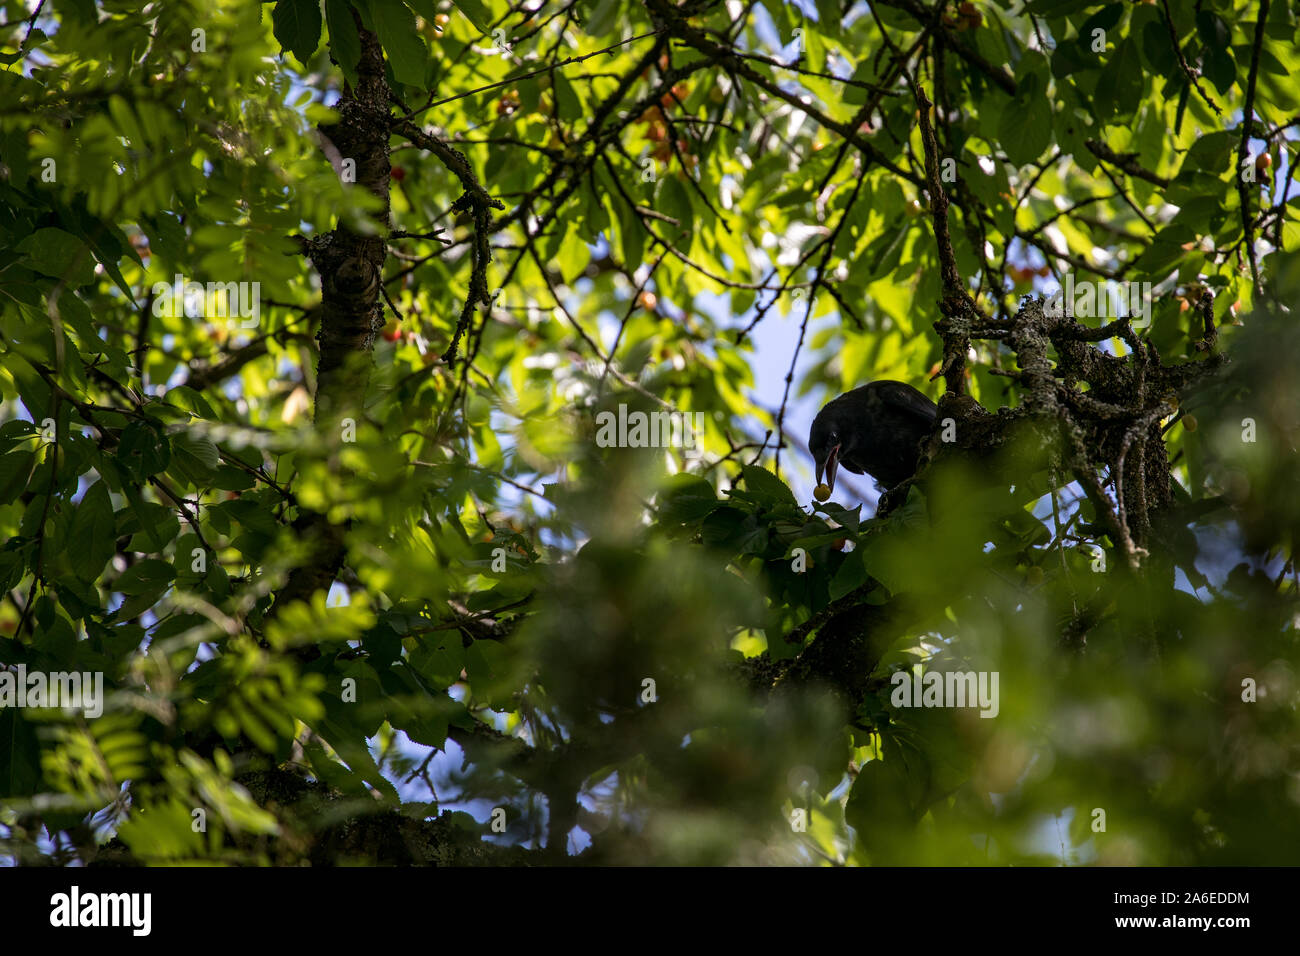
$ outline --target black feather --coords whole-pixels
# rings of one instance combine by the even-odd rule
[[[930,431],[937,417],[938,407],[918,390],[902,382],[882,380],[859,387],[832,400],[818,414],[812,424],[809,446],[816,462],[819,479],[836,447],[838,464],[856,474],[869,473],[885,489],[892,488],[914,475],[917,467],[920,443]]]

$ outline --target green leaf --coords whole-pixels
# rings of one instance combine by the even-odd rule
[[[798,507],[793,493],[788,486],[767,469],[757,466],[746,466],[741,470],[745,487],[760,504],[771,506],[782,504]]]
[[[227,502],[218,506],[247,529],[270,535],[276,531],[275,517],[266,505],[252,497],[246,497]]]
[[[37,230],[17,245],[16,250],[26,253],[24,264],[42,274],[66,281],[71,287],[78,287],[90,283],[94,277],[94,259],[87,245],[75,236],[61,229],[48,227]]]
[[[666,523],[689,523],[697,521],[711,513],[721,504],[711,484],[699,476],[683,473],[671,477],[659,497],[660,520]]]
[[[410,665],[423,677],[437,686],[445,688],[456,682],[465,665],[464,649],[458,634],[452,639],[448,639],[441,645],[437,645],[437,634],[421,638],[418,648],[409,656]]]
[[[128,546],[128,550],[145,552],[152,551],[162,552],[179,531],[179,521],[174,511],[160,504],[143,500],[138,487],[128,481],[121,487],[128,500],[128,509],[119,518],[118,535],[131,534],[132,538]]]
[[[41,750],[35,727],[23,717],[19,707],[0,707],[0,797],[11,799],[36,794],[41,786]]]
[[[126,594],[136,595],[159,592],[167,587],[175,577],[173,567],[165,561],[149,558],[138,562],[126,570],[113,584],[113,588]]]
[[[166,393],[165,398],[166,403],[189,411],[207,419],[216,419],[217,415],[206,398],[199,392],[188,386],[180,385],[169,389]]]
[[[648,236],[647,230],[640,218],[620,204],[618,212],[620,217],[619,228],[621,245],[624,261],[629,267],[634,268],[643,262],[645,246]]]
[[[118,459],[138,481],[142,481],[152,475],[165,470],[170,462],[171,454],[169,443],[159,427],[155,423],[135,419],[123,430],[118,450]]]
[[[901,842],[906,843],[924,802],[929,786],[930,767],[926,753],[891,735],[881,734],[882,759],[871,760],[864,764],[853,786],[845,811],[846,821],[855,828],[862,843],[872,853],[889,853]]]
[[[516,688],[509,679],[510,669],[510,658],[505,648],[492,641],[474,641],[466,651],[466,669],[475,697],[495,707],[503,707],[508,705]]]
[[[370,7],[380,41],[392,67],[394,77],[400,83],[421,87],[425,81],[427,71],[428,53],[424,40],[417,29],[414,14],[406,5],[395,0],[371,0]]]
[[[453,0],[454,6],[467,17],[476,28],[485,34],[489,32],[492,19],[491,13],[481,0]]]
[[[215,470],[211,480],[211,487],[221,490],[242,492],[254,487],[255,479],[243,470],[230,465],[220,465]]]
[[[92,27],[98,24],[97,12],[94,0],[63,0],[59,5],[60,12],[66,12],[69,18],[75,20]]]
[[[671,173],[661,176],[658,205],[660,211],[678,221],[683,232],[689,231],[692,227],[693,217],[692,202],[686,188],[677,175]]]
[[[1288,220],[1284,223],[1282,232],[1283,246],[1284,250],[1289,253],[1295,252],[1300,246],[1300,224],[1292,220]]]
[[[173,456],[170,466],[172,471],[179,472],[184,478],[197,485],[205,483],[211,477],[220,463],[218,447],[207,436],[194,436],[183,428],[171,434],[171,441]]]
[[[829,596],[831,600],[836,600],[850,593],[863,584],[867,578],[867,572],[862,558],[863,550],[859,547],[846,554],[840,567],[832,579],[829,586]]]
[[[1034,88],[1033,92],[1024,91],[999,117],[998,134],[1009,159],[1017,165],[1024,165],[1038,159],[1052,142],[1052,117],[1050,101],[1038,88],[1038,82],[1027,82],[1025,86]],[[1033,81],[1039,81],[1038,74],[1030,74]]]
[[[0,590],[7,591],[16,585],[25,571],[25,566],[22,553],[16,548],[17,540],[11,542],[6,548],[0,551]],[[0,655],[5,654],[5,646],[4,639],[0,639]]]
[[[826,514],[838,524],[855,533],[859,530],[862,522],[861,515],[861,504],[850,510],[833,502],[829,502],[822,504],[816,504],[815,510]]]
[[[357,68],[361,54],[360,41],[350,4],[345,0],[325,0],[325,15],[329,31],[329,44],[331,53],[341,68],[347,81],[355,86],[357,79]]]
[[[1142,29],[1141,39],[1143,55],[1151,68],[1160,72],[1171,72],[1178,67],[1176,52],[1169,37],[1168,29],[1162,20],[1152,19]]]
[[[292,52],[302,65],[306,66],[320,43],[322,24],[319,0],[278,0],[272,15],[274,35],[284,49]]]
[[[558,117],[565,120],[573,120],[582,116],[583,110],[581,101],[571,81],[559,70],[553,72],[553,86]]]
[[[18,450],[0,456],[0,505],[10,504],[25,490],[35,467],[37,455],[33,450]]]
[[[393,785],[383,774],[370,752],[364,737],[349,725],[326,718],[319,718],[314,728],[350,767],[352,775],[363,780],[393,804],[398,803],[400,799]],[[360,792],[365,793],[365,789],[361,788]]]
[[[1220,93],[1227,95],[1236,81],[1236,66],[1231,53],[1231,29],[1223,18],[1206,10],[1198,9],[1196,19],[1198,32],[1204,44],[1204,55],[1203,60],[1205,76],[1212,82]]]
[[[1108,58],[1097,84],[1094,96],[1098,118],[1104,120],[1113,114],[1118,118],[1131,118],[1142,101],[1144,82],[1141,61],[1136,42],[1131,38],[1125,38]]]
[[[72,569],[82,580],[94,582],[116,550],[115,518],[106,483],[101,479],[93,484],[86,492],[79,503],[68,534],[67,558]]]
[[[1234,150],[1240,134],[1233,131],[1218,131],[1198,138],[1187,151],[1179,174],[1192,170],[1200,170],[1219,176],[1231,167],[1230,156]]]

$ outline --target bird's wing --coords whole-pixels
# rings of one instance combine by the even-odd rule
[[[934,422],[937,416],[938,409],[936,405],[916,389],[901,382],[884,381],[876,383],[876,391],[882,401],[894,408],[914,416],[928,425]]]

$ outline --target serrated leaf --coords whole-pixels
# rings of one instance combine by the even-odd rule
[[[1045,95],[1034,95],[1022,100],[1018,100],[1003,112],[999,120],[998,135],[1009,159],[1017,165],[1023,165],[1038,159],[1050,143],[1053,135],[1050,103]]]
[[[193,435],[182,429],[172,434],[171,441],[173,456],[171,468],[182,472],[184,477],[196,484],[201,484],[210,478],[220,463],[218,447],[207,437]]]
[[[61,229],[48,227],[38,230],[18,244],[16,249],[26,254],[24,264],[42,274],[63,280],[73,288],[90,283],[94,277],[94,259],[85,243],[75,236]]]
[[[793,493],[786,484],[765,468],[753,465],[743,467],[742,474],[745,487],[761,503],[769,505],[788,504],[797,507],[797,503]]]
[[[115,518],[107,486],[102,479],[93,484],[86,492],[79,503],[68,533],[67,558],[72,569],[83,581],[94,581],[116,550]]]
[[[137,595],[160,591],[169,585],[175,576],[172,566],[166,562],[156,559],[144,559],[126,570],[113,584],[113,588],[126,594]]]
[[[691,474],[680,474],[670,478],[659,497],[660,519],[672,523],[687,523],[697,521],[712,512],[721,504],[712,485],[704,479]]]
[[[151,422],[136,420],[127,425],[123,430],[117,453],[118,460],[138,480],[142,481],[148,477],[166,469],[171,459],[170,446],[160,428]]]

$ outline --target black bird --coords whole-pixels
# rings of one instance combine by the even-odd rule
[[[824,472],[826,477],[826,499],[834,489],[837,468],[841,466],[856,474],[868,473],[887,491],[913,476],[918,464],[920,442],[930,431],[937,417],[938,406],[914,387],[901,382],[882,380],[869,383],[839,396],[824,406],[813,421],[808,445],[814,457],[819,492]]]

